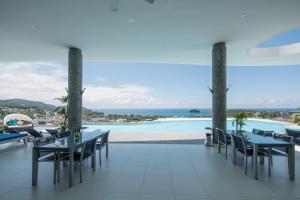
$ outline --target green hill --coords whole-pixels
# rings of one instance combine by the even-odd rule
[[[0,118],[2,118],[7,115],[10,114],[15,113],[19,113],[27,115],[31,117],[31,118],[35,118],[37,116],[43,116],[48,115],[53,116],[55,111],[57,107],[53,105],[44,103],[39,101],[33,101],[22,99],[7,99],[5,100],[0,100]],[[104,113],[91,110],[84,107],[83,108],[83,118],[88,119],[96,117],[103,117]]]
[[[0,100],[0,106],[18,107],[24,107],[22,108],[31,107],[35,107],[35,108],[47,111],[55,111],[53,110],[57,107],[56,106],[37,101],[33,101],[21,99],[7,99],[5,100]]]

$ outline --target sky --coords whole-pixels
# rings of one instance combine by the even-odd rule
[[[96,109],[109,108],[211,108],[212,98],[208,88],[211,87],[211,66],[207,66],[167,64],[157,64],[114,62],[83,62],[83,87],[86,89],[83,95],[83,105],[88,108]],[[227,74],[227,82],[229,87],[227,104],[229,108],[296,108],[300,107],[300,83],[299,79],[300,75],[300,65],[296,66],[240,67],[228,67]],[[0,99],[19,98],[38,101],[58,105],[56,98],[66,94],[65,88],[67,87],[67,63],[0,63]],[[266,48],[300,42],[300,29],[296,29],[270,38],[257,46]]]
[[[211,108],[211,95],[208,89],[211,85],[211,66],[159,64],[104,62],[83,62],[83,87],[86,88],[83,98],[83,105],[89,108],[193,108]],[[300,66],[275,66],[273,67],[228,67],[227,73],[228,77],[227,83],[230,88],[228,92],[228,108],[293,108],[300,107],[299,79],[300,71]],[[18,98],[41,101],[57,105],[58,103],[54,99],[66,94],[65,89],[67,86],[67,63],[0,63],[0,89],[1,99]]]

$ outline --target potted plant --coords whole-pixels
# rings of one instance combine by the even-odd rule
[[[212,135],[211,131],[212,133],[212,128],[210,127],[205,127],[205,130],[208,131],[210,131],[206,133],[206,137],[205,144],[207,146],[213,146],[212,139]]]
[[[55,111],[57,114],[63,117],[63,121],[60,124],[60,128],[59,126],[60,131],[66,131],[67,129],[68,123],[67,125],[68,116],[67,109],[68,96],[69,95],[63,96],[59,98],[56,98],[56,100],[57,100],[62,104],[56,108]]]
[[[232,124],[234,127],[235,125],[235,131],[238,132],[242,132],[242,129],[245,124],[245,120],[246,121],[248,116],[246,112],[237,112],[233,113],[233,119],[234,117]]]

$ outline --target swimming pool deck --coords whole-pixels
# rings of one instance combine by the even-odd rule
[[[0,170],[1,174],[0,185],[0,200],[13,200],[17,199],[28,200],[42,199],[46,200],[50,199],[63,200],[69,199],[76,200],[88,199],[109,200],[212,200],[277,200],[281,199],[290,200],[300,199],[300,184],[299,173],[300,155],[296,153],[296,181],[290,181],[288,177],[286,158],[274,158],[272,178],[268,178],[267,171],[267,165],[259,167],[259,180],[254,180],[251,168],[251,161],[249,165],[249,173],[246,177],[243,172],[242,160],[238,158],[238,163],[235,167],[231,160],[231,153],[226,161],[224,154],[218,154],[216,148],[205,147],[204,145],[148,144],[118,144],[112,143],[110,147],[109,160],[104,159],[101,168],[97,162],[96,171],[92,172],[90,162],[84,162],[83,183],[79,184],[79,173],[75,170],[75,185],[72,189],[68,187],[68,168],[61,169],[61,183],[53,185],[53,163],[40,163],[38,185],[35,189],[31,187],[31,165],[32,147],[30,143],[27,147],[20,147],[16,149],[0,153]]]

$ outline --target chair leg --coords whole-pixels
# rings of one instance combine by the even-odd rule
[[[227,157],[227,144],[225,144],[225,157],[227,160],[228,155]]]
[[[271,166],[273,166],[273,158],[274,157],[270,156],[271,162]]]
[[[95,172],[96,166],[96,154],[94,154],[93,158],[92,156],[93,162],[93,169]]]
[[[270,178],[271,174],[271,158],[273,157],[269,156],[268,159],[268,175]]]
[[[60,181],[60,162],[58,159],[57,164],[57,180],[59,184]]]
[[[94,172],[95,170],[95,156],[94,154],[91,158],[91,162],[93,170]]]
[[[56,164],[57,170],[56,168],[57,172],[57,181],[59,184],[60,180],[60,152],[58,152],[56,162],[58,163]]]
[[[80,179],[80,183],[82,183],[82,162],[79,163],[80,166],[79,167]]]
[[[102,161],[101,156],[101,147],[99,150],[99,157],[100,167],[102,163],[101,159]]]
[[[244,163],[245,167],[244,165],[245,171],[246,176],[247,174],[247,168],[248,162],[247,164],[248,157],[246,156],[244,156]]]
[[[106,158],[108,158],[108,141],[106,144]]]
[[[236,151],[237,150],[233,149],[233,160],[235,166],[236,164]]]
[[[63,166],[64,168],[68,166],[68,165],[67,161],[63,161]]]
[[[269,151],[268,154],[268,172],[269,178],[271,175],[271,167],[272,159],[271,150],[273,149],[269,148],[268,151]]]
[[[221,153],[221,145],[219,141],[218,146],[218,153]]]
[[[56,184],[56,177],[57,173],[56,175],[57,168],[57,164],[55,160],[54,161],[54,165],[53,178],[53,184]]]

